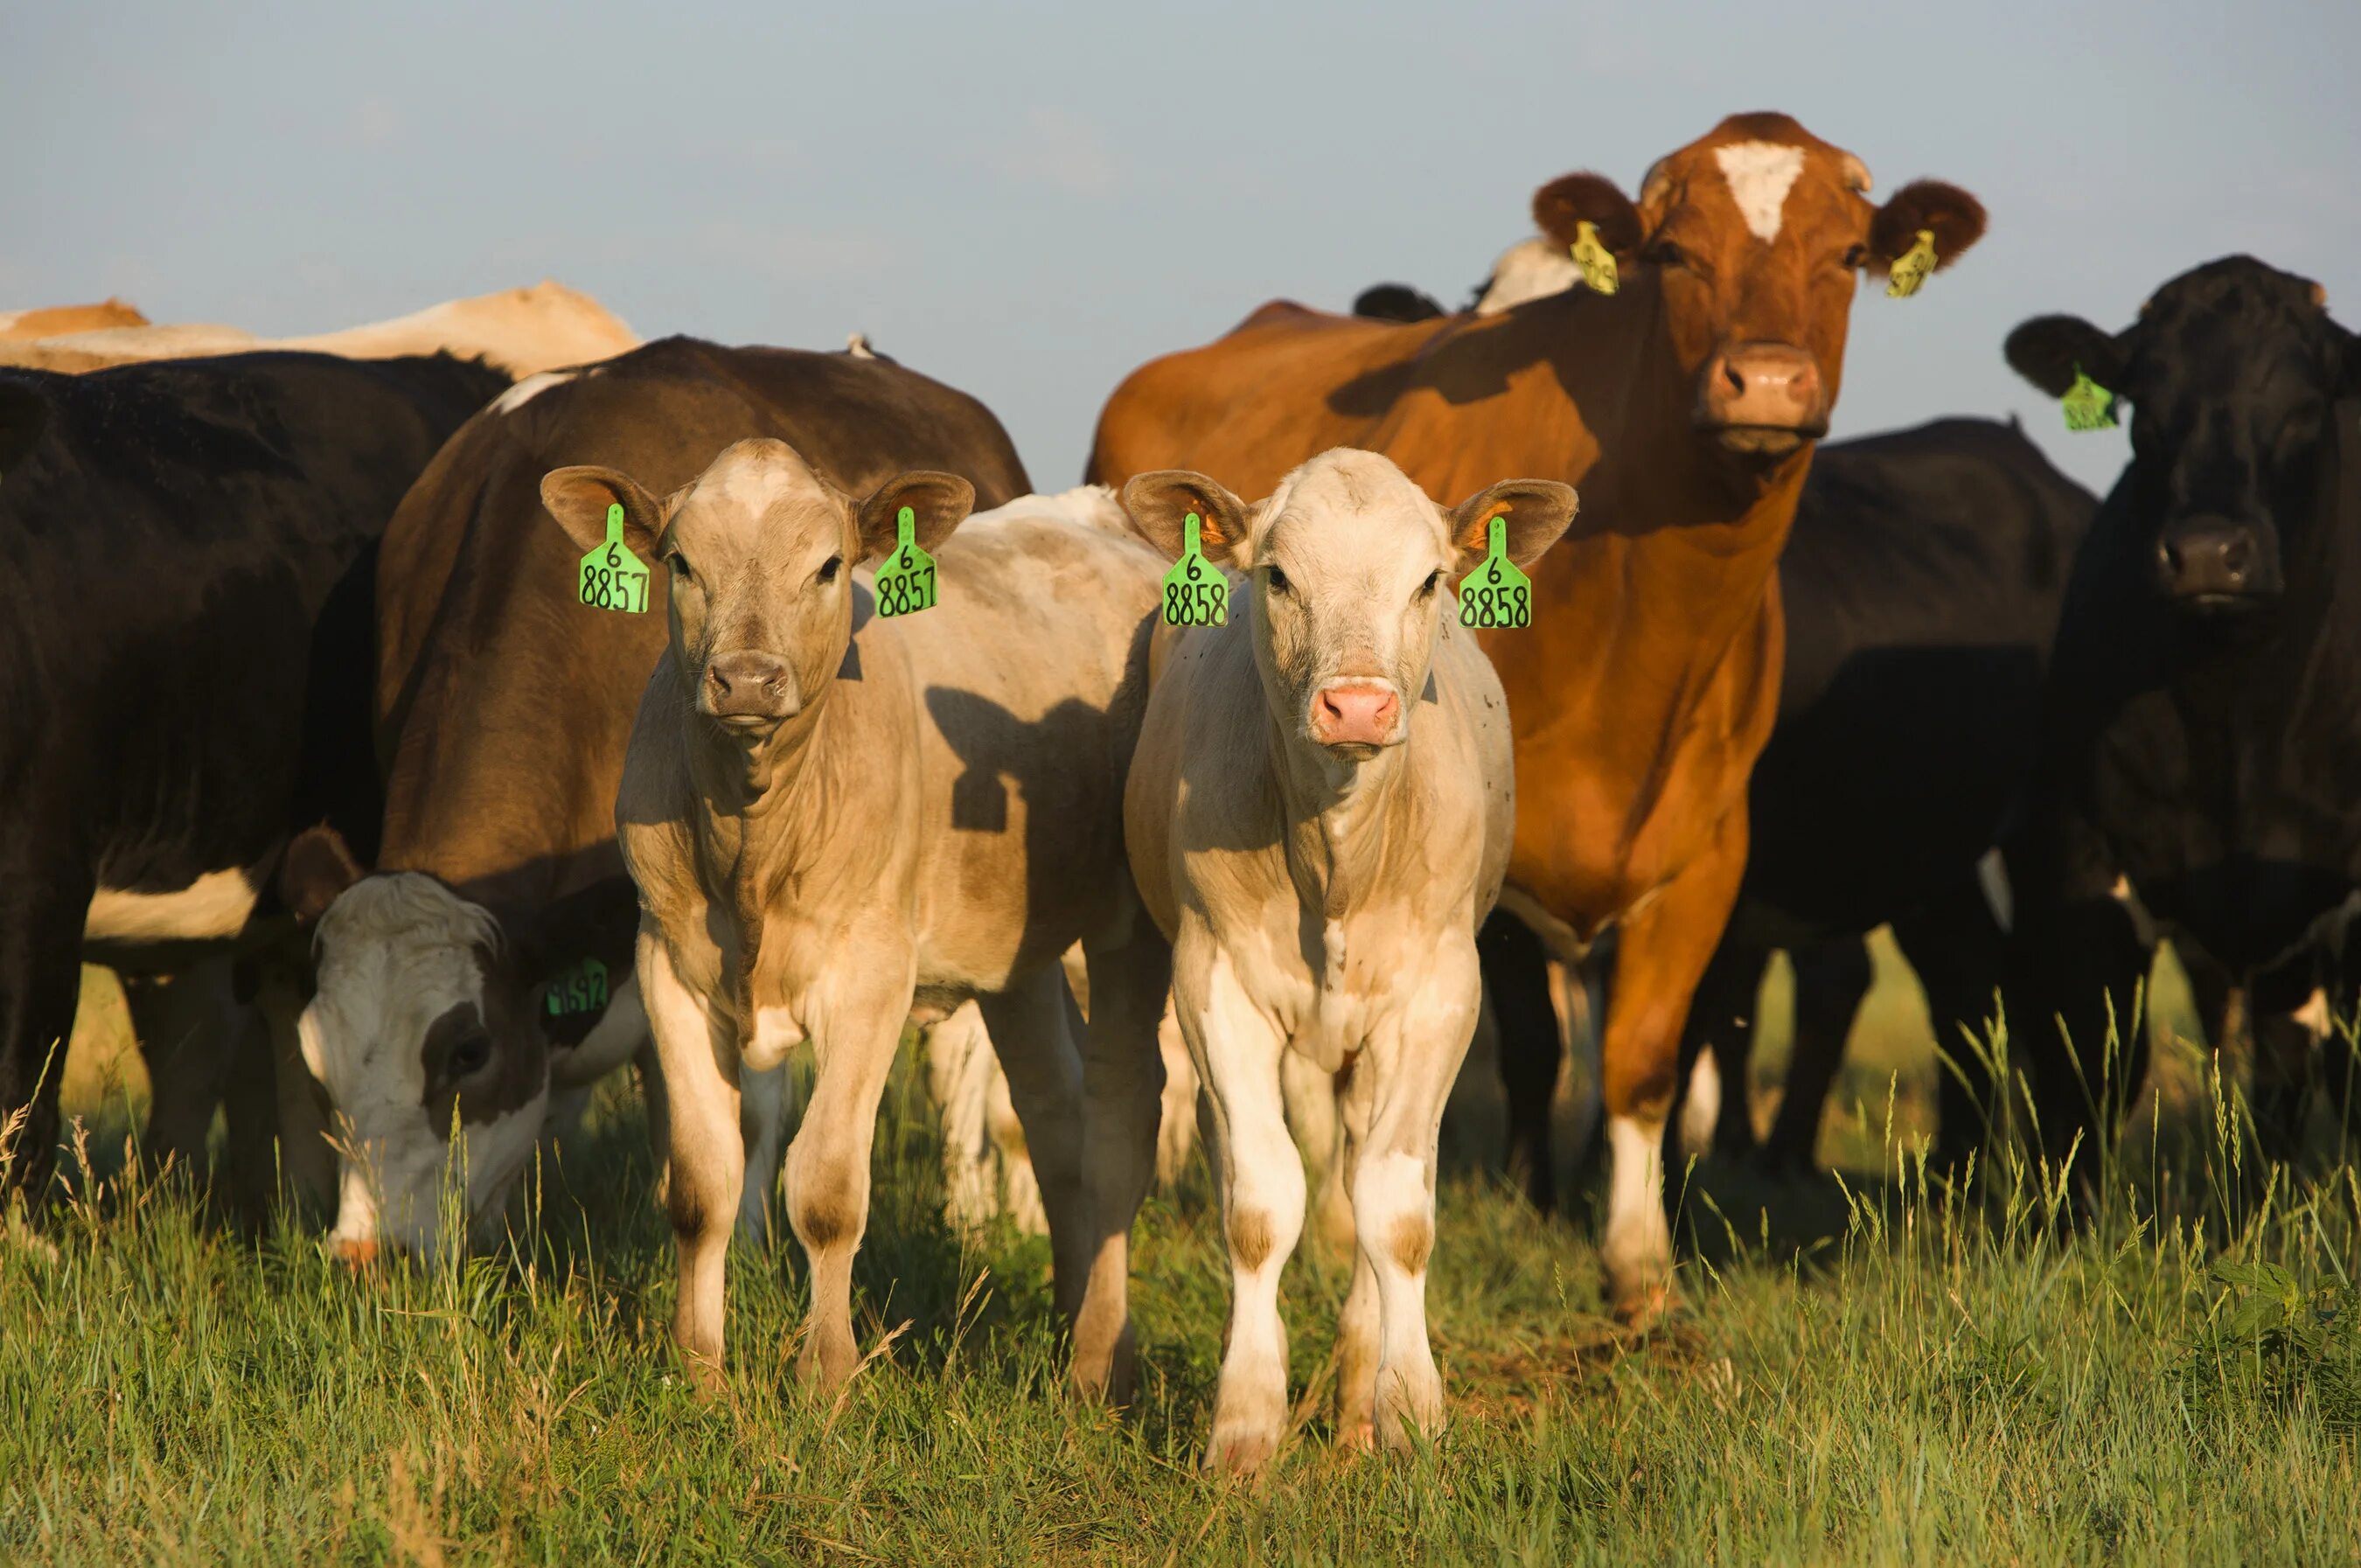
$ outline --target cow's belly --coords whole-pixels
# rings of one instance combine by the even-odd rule
[[[242,932],[258,898],[258,890],[241,868],[206,872],[179,890],[161,892],[101,888],[93,897],[86,916],[84,940],[91,942],[153,942],[221,939]]]

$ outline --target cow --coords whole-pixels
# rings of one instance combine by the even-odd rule
[[[1499,891],[1513,823],[1511,748],[1500,684],[1474,638],[1456,624],[1450,585],[1483,559],[1501,519],[1507,556],[1527,568],[1566,530],[1576,499],[1565,484],[1513,480],[1494,484],[1444,512],[1382,455],[1340,449],[1306,461],[1253,508],[1198,472],[1148,472],[1130,478],[1123,502],[1139,532],[1169,557],[1180,557],[1196,520],[1205,559],[1242,576],[1227,621],[1185,633],[1157,679],[1126,794],[1125,822],[1132,870],[1150,914],[1173,946],[1175,1010],[1190,1055],[1210,1095],[1212,1140],[1233,1280],[1232,1309],[1205,1464],[1214,1469],[1257,1470],[1277,1448],[1290,1410],[1278,1283],[1305,1222],[1305,1174],[1282,1112],[1282,1059],[1301,1056],[1340,1086],[1345,1177],[1357,1242],[1352,1286],[1339,1327],[1338,1441],[1402,1447],[1442,1426],[1442,1387],[1427,1337],[1422,1293],[1434,1239],[1435,1157],[1443,1107],[1475,1028],[1482,994],[1474,935]]]
[[[51,1058],[71,1033],[84,958],[132,973],[170,972],[231,953],[252,963],[288,929],[275,880],[283,849],[302,829],[325,821],[372,850],[379,807],[365,727],[372,665],[368,605],[378,539],[403,493],[450,433],[509,382],[494,369],[443,356],[357,363],[310,354],[269,354],[124,367],[79,377],[0,370],[0,1116],[27,1114],[9,1179],[16,1190],[38,1199],[53,1166],[60,1080]]]
[[[1150,469],[1190,467],[1241,493],[1267,493],[1295,463],[1336,444],[1382,451],[1432,496],[1466,495],[1502,472],[1580,484],[1585,521],[1535,576],[1533,626],[1477,635],[1500,669],[1517,743],[1518,826],[1503,903],[1573,959],[1613,932],[1615,986],[1604,1037],[1604,1096],[1614,1170],[1602,1251],[1612,1304],[1627,1321],[1652,1321],[1673,1299],[1660,1151],[1690,997],[1718,943],[1747,857],[1746,782],[1774,715],[1784,639],[1774,570],[1806,471],[1838,392],[1857,270],[1916,277],[1956,260],[1982,233],[1982,207],[1956,186],[1921,181],[1872,205],[1865,165],[1781,114],[1736,115],[1650,170],[1636,203],[1598,174],[1563,176],[1537,193],[1534,216],[1551,239],[1611,254],[1620,289],[1545,296],[1498,315],[1396,324],[1332,316],[1284,302],[1263,306],[1224,339],[1143,366],[1118,388],[1102,414],[1088,477],[1110,484]]]
[[[272,350],[304,350],[357,358],[379,358],[445,352],[485,361],[518,378],[608,357],[636,346],[639,340],[628,326],[589,296],[546,279],[538,284],[438,304],[406,316],[324,334],[266,340],[240,328],[210,324],[116,325],[108,330],[72,331],[30,342],[0,342],[0,363],[69,372],[150,360]]]
[[[107,329],[149,325],[148,319],[134,306],[112,297],[96,304],[34,308],[0,313],[0,343],[13,343]]]
[[[1126,1398],[1133,1369],[1127,1293],[1129,1227],[1153,1174],[1159,1082],[1154,1037],[1170,979],[1170,956],[1124,871],[1120,794],[1145,698],[1148,617],[1158,599],[1161,563],[1123,531],[1119,510],[1089,527],[1017,501],[950,535],[973,505],[970,482],[943,471],[908,470],[853,498],[783,441],[758,437],[733,444],[664,499],[614,466],[559,466],[543,480],[544,502],[579,549],[602,542],[614,507],[631,552],[669,566],[669,641],[645,686],[614,809],[618,839],[641,900],[636,972],[668,1090],[672,1167],[668,1199],[681,1266],[674,1333],[700,1385],[719,1384],[723,1349],[723,1258],[744,1164],[734,1110],[741,1069],[767,1069],[807,1039],[818,1061],[813,1097],[786,1157],[786,1215],[811,1264],[812,1305],[798,1370],[822,1387],[840,1384],[857,1365],[850,1312],[851,1266],[867,1220],[870,1154],[880,1098],[904,1023],[977,1000],[1009,1078],[1050,1223],[1056,1297],[1074,1329],[1072,1377],[1082,1392]],[[887,601],[854,564],[891,555],[917,566],[896,538],[927,554],[939,603],[915,609],[903,576]],[[1085,951],[1093,1006],[1083,1030],[1058,960],[1078,940]]]
[[[2361,894],[2361,340],[2331,318],[2318,284],[2238,255],[2195,268],[2159,287],[2130,326],[2110,333],[2075,316],[2040,316],[2015,328],[2004,345],[2008,364],[2048,394],[2129,408],[2132,458],[2099,510],[2070,584],[2045,702],[2032,804],[2007,855],[2015,910],[2009,1014],[2034,1058],[2037,1112],[2048,1154],[2061,1161],[2081,1142],[2081,1181],[2092,1175],[2090,1144],[2112,1144],[2114,1114],[2141,1086],[2147,1049],[2134,1003],[2158,933],[2203,955],[2243,986],[2256,1042],[2257,1124],[2266,1155],[2290,1157],[2321,1052],[2332,1092],[2350,1097],[2350,1044],[2328,1022],[2353,1006],[2355,973],[2345,930]]]
[[[592,459],[619,463],[668,490],[688,481],[730,442],[751,433],[794,439],[830,484],[863,492],[920,463],[955,471],[996,504],[1027,490],[1023,466],[999,422],[974,399],[883,359],[667,338],[576,371],[550,372],[518,384],[465,426],[402,501],[385,536],[377,604],[381,657],[374,705],[387,802],[376,873],[356,879],[358,856],[309,857],[303,902],[318,908],[318,990],[302,1018],[302,1049],[348,1124],[334,1240],[346,1258],[364,1262],[383,1244],[425,1251],[442,1241],[439,1183],[463,1152],[470,1219],[488,1228],[553,1115],[570,1097],[636,1054],[647,1032],[630,968],[640,915],[615,842],[612,808],[641,694],[666,643],[660,614],[605,612],[579,602],[580,555],[544,515],[540,482],[550,468]],[[748,1083],[747,1135],[757,1163],[739,1219],[760,1234],[785,1104],[782,1073]],[[609,986],[571,987],[588,959]],[[450,1146],[456,1103],[462,1148]]]
[[[1531,300],[1576,288],[1581,276],[1566,247],[1541,236],[1519,241],[1500,255],[1488,278],[1472,291],[1465,310],[1477,315],[1497,315]],[[1356,297],[1352,312],[1355,316],[1413,323],[1448,314],[1432,296],[1406,284],[1390,282],[1373,285]]]

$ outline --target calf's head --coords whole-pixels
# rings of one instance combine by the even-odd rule
[[[576,1049],[625,1056],[646,1031],[629,977],[637,905],[627,884],[610,880],[534,913],[497,912],[462,898],[436,878],[412,872],[361,876],[328,903],[314,932],[316,990],[298,1025],[304,1060],[330,1094],[340,1157],[339,1209],[331,1241],[349,1261],[366,1261],[382,1246],[428,1253],[444,1241],[445,1184],[465,1175],[464,1221],[481,1231],[497,1214],[545,1127],[555,1056]],[[551,1007],[552,979],[572,975],[591,957],[605,967],[610,990],[600,1006],[576,983]]]
[[[1695,389],[1692,425],[1727,453],[1776,459],[1825,433],[1839,390],[1851,302],[1861,269],[1883,275],[1928,232],[1938,269],[1957,259],[1983,233],[1984,211],[1972,196],[1950,184],[1923,180],[1903,187],[1880,206],[1868,199],[1872,177],[1860,158],[1818,138],[1784,114],[1732,115],[1704,137],[1659,159],[1645,176],[1636,204],[1601,174],[1576,172],[1544,185],[1534,198],[1534,217],[1544,234],[1563,246],[1574,245],[1586,221],[1621,265],[1653,274],[1669,348]]]
[[[642,561],[668,566],[671,659],[695,710],[720,729],[757,738],[775,731],[821,697],[841,662],[851,634],[854,601],[851,566],[864,558],[881,560],[896,547],[898,511],[912,509],[916,543],[930,550],[967,515],[974,500],[970,482],[948,472],[909,471],[887,481],[863,500],[846,496],[784,442],[766,438],[741,440],[722,452],[695,480],[660,500],[618,469],[594,466],[560,467],[544,477],[544,505],[586,552],[604,542],[610,506],[623,507],[625,542]]]
[[[2028,320],[2008,336],[2004,352],[2011,366],[2045,392],[2062,397],[2082,375],[2130,402],[2132,456],[2112,499],[2148,532],[2158,588],[2177,605],[2202,615],[2253,609],[2279,597],[2326,499],[2322,490],[2334,451],[2334,404],[2361,394],[2361,342],[2329,318],[2321,287],[2244,256],[2208,263],[2167,283],[2149,299],[2134,324],[2111,335],[2081,318],[2059,315]]]
[[[1289,473],[1268,499],[1249,506],[1203,474],[1170,469],[1135,476],[1125,488],[1122,502],[1141,536],[1175,559],[1185,548],[1187,514],[1199,515],[1201,547],[1209,559],[1244,572],[1256,655],[1269,709],[1283,729],[1345,761],[1361,761],[1407,739],[1411,708],[1423,692],[1444,616],[1455,613],[1452,586],[1488,554],[1490,520],[1506,519],[1508,554],[1522,567],[1536,560],[1564,532],[1577,510],[1575,490],[1553,480],[1508,480],[1489,488],[1446,512],[1387,458],[1363,451],[1335,448]]]

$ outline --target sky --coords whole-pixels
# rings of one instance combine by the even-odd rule
[[[1925,174],[1966,185],[1991,209],[1988,237],[1911,301],[1860,291],[1835,434],[1896,427],[1944,413],[2016,414],[2067,472],[2103,488],[2125,455],[2120,433],[2068,435],[2056,407],[2005,369],[2000,342],[2026,316],[2065,310],[2120,327],[2160,281],[2237,250],[2323,282],[2341,320],[2361,326],[2360,4],[1882,5],[1200,5],[1184,16],[1108,4],[627,5],[128,4],[78,0],[0,12],[0,310],[125,296],[156,320],[223,322],[269,335],[329,330],[550,276],[594,294],[640,332],[832,349],[861,330],[884,353],[983,398],[1007,424],[1039,488],[1078,481],[1099,407],[1122,376],[1147,358],[1217,336],[1269,297],[1343,309],[1367,282],[1402,280],[1458,305],[1503,247],[1529,233],[1531,192],[1559,172],[1590,167],[1633,190],[1649,162],[1740,110],[1782,109],[1866,160],[1882,192]]]

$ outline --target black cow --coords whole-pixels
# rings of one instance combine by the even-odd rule
[[[254,941],[275,915],[274,862],[292,832],[324,819],[368,846],[381,815],[369,731],[373,676],[372,567],[375,542],[403,494],[453,430],[509,382],[496,371],[443,356],[365,362],[280,352],[129,366],[79,376],[0,371],[0,1115],[28,1108],[8,1172],[12,1189],[38,1196],[53,1162],[61,1055],[74,1022],[82,957],[133,971],[178,970]]]
[[[2098,1113],[2136,1093],[2145,1069],[2145,1031],[2125,1027],[2120,1055],[2104,1050],[2109,1004],[2125,1021],[2154,938],[2117,893],[2124,881],[2147,912],[2245,985],[2256,1038],[2257,1118],[2268,1155],[2289,1155],[2322,1056],[2340,1096],[2350,1059],[2326,1017],[2351,1005],[2354,978],[2342,931],[2361,883],[2361,345],[2328,316],[2320,287],[2243,256],[2209,263],[2162,286],[2128,329],[2111,334],[2071,316],[2027,321],[2006,342],[2008,362],[2043,390],[2063,396],[2081,376],[2129,401],[2133,457],[2099,512],[2069,592],[2048,699],[2033,808],[2008,852],[2017,911],[2010,1013],[2031,1048],[2043,1135],[2054,1154],[2113,1123]]]
[[[1861,938],[1889,921],[1926,986],[1939,1034],[1971,1078],[1944,1075],[1944,1156],[1973,1142],[1983,1092],[1957,1032],[1986,1019],[2002,970],[2002,931],[1978,872],[2022,798],[2030,772],[2043,673],[2071,561],[2096,504],[2012,425],[1955,418],[1819,449],[1779,570],[1788,640],[1777,726],[1749,785],[1752,848],[1738,908],[1692,1010],[1682,1073],[1708,1040],[1717,1046],[1725,1093],[1719,1143],[1752,1146],[1743,1091],[1755,992],[1771,948],[1788,948],[1797,966],[1796,1049],[1768,1156],[1781,1165],[1808,1162],[1827,1090],[1871,972]],[[1547,1109],[1559,1056],[1537,943],[1511,919],[1495,916],[1483,940],[1517,1153],[1537,1202],[1551,1200]]]

